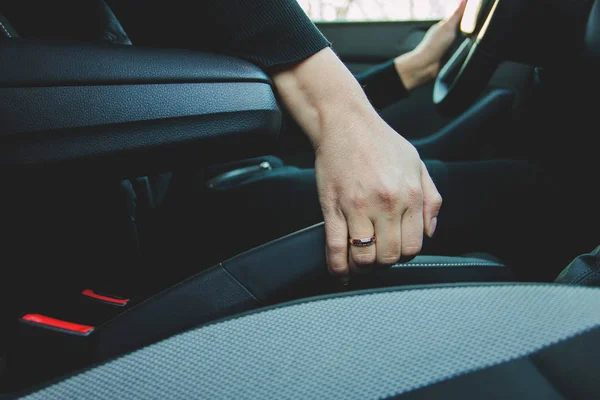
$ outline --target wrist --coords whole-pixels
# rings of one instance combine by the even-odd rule
[[[394,66],[407,91],[411,91],[417,87],[429,82],[436,78],[440,68],[439,62],[431,62],[419,52],[413,50],[412,51],[399,56],[394,59]]]
[[[338,135],[348,136],[353,132],[355,133],[360,132],[366,135],[369,135],[369,129],[355,129],[359,126],[372,124],[374,120],[380,118],[378,114],[366,98],[363,99],[342,99],[323,108],[319,111],[319,125],[317,129],[307,133],[313,144],[315,151],[320,147],[322,143]]]

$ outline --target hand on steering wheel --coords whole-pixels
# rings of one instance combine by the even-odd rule
[[[466,110],[482,92],[500,63],[500,59],[481,49],[498,4],[498,0],[484,2],[486,7],[481,8],[478,18],[473,23],[473,31],[465,34],[465,39],[461,45],[439,72],[434,86],[433,99],[440,113],[449,116],[455,116]],[[469,5],[476,4],[473,0]]]
[[[429,29],[420,43],[414,50],[396,57],[394,61],[396,69],[405,87],[409,91],[436,78],[442,66],[444,57],[457,38],[458,28],[465,9],[466,0],[462,0],[457,9],[453,12],[451,16],[435,24]]]

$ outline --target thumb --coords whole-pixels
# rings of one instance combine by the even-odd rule
[[[466,6],[466,0],[461,0],[460,4],[458,6],[451,16],[447,19],[450,24],[458,26],[461,20],[465,10]]]
[[[437,217],[441,208],[442,202],[442,198],[430,176],[424,163],[422,163],[422,170],[421,174],[424,204],[423,205],[423,213],[425,234],[431,238],[436,230],[437,224]]]

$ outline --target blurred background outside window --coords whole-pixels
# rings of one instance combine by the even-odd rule
[[[456,8],[460,0],[297,0],[302,7],[312,20],[316,22],[347,22],[370,21],[401,21],[424,20],[437,20],[445,18]]]

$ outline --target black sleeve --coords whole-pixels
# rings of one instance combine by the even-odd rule
[[[229,54],[247,59],[267,70],[277,69],[300,61],[309,57],[330,44],[304,12],[296,0],[203,0],[199,1],[177,0],[109,0],[109,4],[119,19],[135,45],[145,45],[186,48]]]
[[[374,108],[378,109],[382,109],[401,99],[408,97],[409,94],[396,70],[393,59],[389,61],[372,68],[360,74],[356,75],[356,78],[362,87]]]

